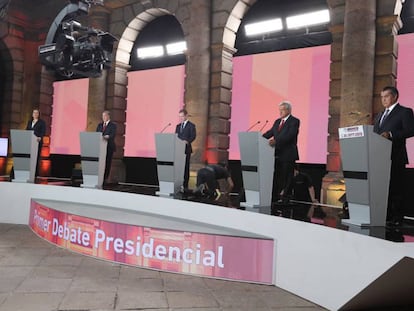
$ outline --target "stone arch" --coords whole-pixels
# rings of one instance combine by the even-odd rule
[[[115,55],[114,60],[114,64],[110,72],[108,72],[107,89],[107,99],[106,108],[112,111],[112,118],[118,125],[116,142],[118,146],[115,156],[115,165],[118,165],[118,171],[123,171],[124,167],[120,160],[123,156],[123,148],[125,144],[125,134],[127,85],[127,73],[130,68],[129,64],[133,45],[141,30],[152,21],[158,17],[170,14],[175,16],[184,29],[181,17],[183,12],[178,12],[178,1],[157,1],[148,1],[145,5],[140,3],[135,4],[118,9],[112,12],[112,20],[115,20],[114,16],[121,16],[120,20],[110,25],[111,33],[120,38],[119,42],[114,47]],[[125,178],[123,176],[118,176],[119,181]],[[134,12],[132,18],[130,12]]]
[[[234,47],[235,45],[236,35],[242,19],[250,8],[257,0],[240,0],[231,2],[228,7],[221,6],[213,8],[213,20],[218,21],[214,26],[212,39],[211,82],[209,116],[209,129],[207,147],[207,158],[209,162],[219,162],[228,160],[229,137],[230,129],[231,105],[232,72],[233,70],[233,56],[236,51]]]

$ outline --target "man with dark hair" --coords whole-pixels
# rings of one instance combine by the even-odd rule
[[[116,130],[117,128],[115,123],[110,120],[110,112],[106,110],[102,114],[102,122],[98,124],[96,132],[102,132],[103,139],[107,140],[107,152],[106,156],[105,169],[104,178],[106,181],[109,176],[113,154],[116,150],[115,140]]]
[[[226,164],[209,164],[204,167],[197,172],[197,187],[193,194],[205,196],[209,198],[215,198],[217,201],[221,195],[220,187],[218,181],[218,180],[223,179],[227,182],[226,193],[228,193],[234,188],[234,184],[229,171]]]
[[[179,112],[179,116],[181,121],[176,127],[175,133],[177,134],[179,139],[183,140],[186,144],[185,149],[185,156],[186,154],[185,162],[184,177],[183,186],[183,190],[188,188],[189,178],[190,164],[190,160],[192,151],[192,147],[191,143],[195,140],[196,136],[196,128],[195,124],[188,120],[188,113],[186,109],[181,109]]]
[[[279,111],[280,117],[274,123],[271,129],[264,133],[262,137],[269,139],[269,143],[274,149],[275,162],[274,163],[274,172],[272,198],[272,202],[276,202],[280,196],[287,191],[286,187],[290,184],[293,177],[293,173],[295,161],[299,159],[297,144],[297,139],[299,131],[300,120],[291,115],[292,107],[290,102],[286,101],[282,101],[279,105]]]
[[[414,117],[412,109],[402,106],[398,103],[399,93],[396,87],[390,86],[385,86],[381,93],[381,102],[385,110],[376,117],[374,124],[374,132],[392,141],[391,164],[391,169],[389,190],[388,211],[387,219],[391,222],[392,225],[398,226],[402,224],[403,216],[404,177],[406,164],[408,164],[408,158],[406,146],[406,139],[410,137],[414,136]]]

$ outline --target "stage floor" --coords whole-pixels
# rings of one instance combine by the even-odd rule
[[[329,227],[361,234],[395,242],[414,242],[414,220],[409,219],[405,219],[400,227],[387,226],[387,227],[362,228],[355,226],[345,225],[341,223],[341,219],[346,219],[346,215],[341,208],[335,208],[331,206],[322,205],[315,208],[312,216],[310,220],[312,223]],[[244,209],[240,204],[241,196],[237,193],[233,193],[228,196],[223,196],[216,200],[195,197],[191,192],[185,193],[177,193],[174,199],[189,201],[199,202],[227,207],[227,208]],[[104,190],[141,194],[145,195],[156,196],[155,192],[159,189],[157,186],[120,183],[122,184],[108,184],[104,186]],[[36,183],[59,185],[73,187],[79,187],[81,183],[68,180],[56,180],[44,178],[38,178]],[[280,205],[273,207],[273,214],[278,214],[274,217],[281,217],[292,218],[292,207]]]

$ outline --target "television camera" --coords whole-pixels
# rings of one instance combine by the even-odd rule
[[[67,78],[73,77],[75,75],[87,77],[98,77],[102,75],[102,70],[110,68],[112,55],[113,45],[117,40],[114,36],[107,32],[90,27],[84,26],[73,18],[79,15],[88,13],[90,5],[103,5],[103,1],[95,0],[70,0],[71,3],[60,12],[49,30],[45,45],[39,46],[38,50],[40,61],[48,70],[52,70]]]

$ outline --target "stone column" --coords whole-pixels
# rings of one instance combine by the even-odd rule
[[[345,11],[344,28],[342,70],[340,123],[340,127],[358,124],[372,124],[372,106],[374,82],[375,49],[376,37],[376,0],[347,0],[345,6]]]
[[[341,105],[341,93],[342,59],[344,28],[345,0],[328,0],[328,4],[330,8],[331,24],[330,30],[332,37],[330,61],[330,78],[329,93],[330,97],[329,106],[328,135],[328,145],[327,164],[326,168],[329,173],[323,178],[322,185],[321,202],[329,204],[338,204],[338,198],[344,193],[345,189],[340,172],[340,161],[338,133]]]
[[[186,70],[185,89],[185,104],[190,116],[190,120],[196,124],[197,135],[196,139],[193,143],[193,153],[191,160],[190,184],[195,183],[195,172],[202,166],[206,159],[206,143],[208,131],[209,88],[210,50],[210,15],[211,5],[210,1],[192,1],[189,5],[190,14],[184,29],[186,33],[184,34],[188,49],[187,54]]]
[[[98,78],[89,78],[88,114],[87,112],[87,131],[95,131],[98,123],[102,120],[102,113],[106,108],[106,86],[107,70],[102,70],[102,76]],[[90,26],[97,29],[105,30],[109,30],[109,11],[103,7],[99,6],[92,6],[90,10],[90,14],[88,20]]]
[[[209,134],[207,144],[207,157],[208,161],[214,163],[228,160],[229,137],[230,129],[231,103],[232,74],[233,70],[233,55],[236,51],[234,48],[222,43],[217,43],[212,45],[212,60],[211,81],[209,119]]]
[[[376,48],[375,71],[374,96],[373,110],[374,116],[384,109],[380,100],[380,95],[382,88],[388,85],[396,86],[397,69],[398,47],[397,39],[398,31],[402,28],[402,23],[400,16],[402,5],[401,0],[383,0],[378,3],[377,11],[378,15],[376,21],[377,30],[376,35]]]
[[[115,68],[108,72],[108,83],[111,87],[108,90],[106,98],[106,109],[111,110],[111,118],[117,125],[117,134],[115,140],[116,147],[117,149],[113,156],[112,167],[109,179],[113,182],[125,181],[126,176],[125,167],[122,160],[124,153],[125,137],[124,139],[125,132],[126,110],[127,84],[127,73],[130,67],[129,65],[118,63]]]
[[[340,205],[339,198],[345,191],[341,169],[341,165],[338,132],[338,128],[358,124],[372,124],[372,108],[374,85],[375,48],[376,38],[376,0],[359,1],[355,0],[329,0],[328,4],[331,10],[332,22],[331,30],[333,38],[333,42],[331,46],[330,99],[329,111],[330,117],[328,125],[328,146],[327,169],[329,173],[324,178],[322,187],[323,191],[322,201],[329,204]]]

